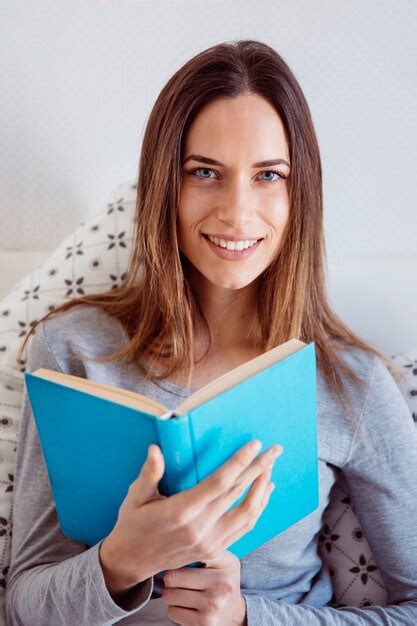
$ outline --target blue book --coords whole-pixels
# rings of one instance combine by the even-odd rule
[[[165,459],[165,472],[159,484],[159,491],[167,496],[189,489],[220,467],[242,446],[253,439],[260,439],[263,450],[278,442],[284,450],[276,460],[271,477],[276,487],[255,526],[228,548],[240,559],[314,511],[319,505],[318,472],[315,344],[292,339],[242,364],[197,390],[174,410],[140,394],[87,379],[42,368],[23,374],[36,425],[62,532],[69,537],[90,547],[108,535],[116,523],[119,507],[126,496],[129,485],[136,479],[147,455],[148,446],[153,443],[159,444]],[[247,494],[250,487],[229,508],[237,506]]]

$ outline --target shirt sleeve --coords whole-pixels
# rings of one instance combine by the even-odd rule
[[[406,402],[391,374],[381,359],[374,356],[370,383],[348,458],[342,469],[343,477],[350,491],[355,512],[361,525],[388,591],[388,606],[373,605],[362,608],[347,606],[338,608],[297,605],[266,599],[258,595],[244,595],[247,609],[247,626],[268,626],[275,624],[317,626],[372,626],[416,626],[417,620],[417,434],[411,414]]]
[[[100,542],[90,548],[65,536],[60,529],[44,459],[26,389],[24,388],[22,414],[17,451],[15,485],[13,496],[11,558],[6,580],[5,609],[9,626],[25,626],[32,624],[68,625],[81,624],[96,626],[113,623],[140,610],[151,597],[153,586],[153,576],[132,588],[122,607],[113,600],[107,589],[99,559]],[[40,367],[61,371],[54,357],[49,351],[44,335],[44,323],[40,323],[29,347],[26,371],[33,371]]]

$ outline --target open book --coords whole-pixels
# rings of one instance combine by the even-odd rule
[[[118,510],[132,481],[136,478],[146,458],[148,445],[158,443],[164,456],[165,472],[159,484],[160,492],[168,496],[192,487],[217,469],[248,441],[259,438],[265,449],[278,442],[284,449],[275,463],[271,477],[276,487],[254,528],[228,548],[241,558],[318,508],[318,476],[315,344],[292,339],[233,369],[197,390],[172,410],[141,394],[83,378],[43,368],[23,374],[36,425],[62,532],[76,541],[92,546],[110,533],[117,519]],[[232,506],[236,506],[247,494],[247,490]]]

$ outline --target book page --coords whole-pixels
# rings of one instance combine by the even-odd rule
[[[292,339],[240,365],[200,388],[190,396],[183,401],[175,411],[176,414],[183,414],[196,407],[202,404],[211,398],[216,396],[237,384],[292,354],[304,348],[308,344],[296,339]]]
[[[250,360],[227,372],[199,389],[181,403],[173,412],[177,415],[181,415],[228,389],[299,350],[303,348],[308,344],[296,339],[292,339]],[[38,368],[33,374],[65,386],[83,391],[147,413],[161,419],[169,419],[172,415],[172,411],[160,403],[141,394],[128,390],[119,388],[80,377],[42,368]]]
[[[71,388],[86,392],[99,397],[113,401],[158,417],[165,417],[168,411],[167,407],[156,401],[141,394],[128,390],[119,388],[80,377],[50,370],[43,368],[39,368],[32,373],[35,375]]]

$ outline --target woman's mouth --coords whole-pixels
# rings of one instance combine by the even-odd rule
[[[207,243],[211,250],[220,258],[225,260],[236,261],[245,260],[251,256],[259,247],[263,239],[259,239],[256,243],[245,249],[239,250],[230,250],[215,243],[211,241],[207,235],[203,234],[202,236]]]

